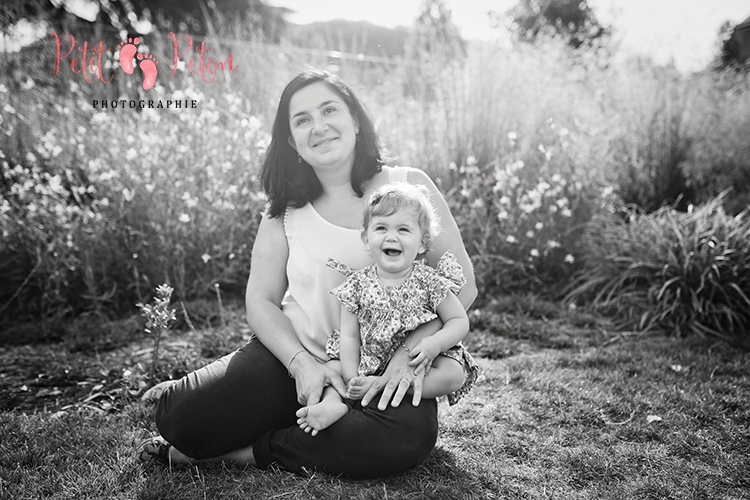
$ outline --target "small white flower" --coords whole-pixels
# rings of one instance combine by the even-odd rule
[[[530,251],[530,255],[533,257],[539,257],[540,254],[538,250],[537,249],[533,249]]]
[[[564,217],[568,217],[566,218],[572,217],[572,211],[568,208],[563,208],[560,213]]]
[[[547,246],[552,249],[561,247],[561,244],[558,242],[553,240],[549,240],[548,242],[547,240]]]
[[[179,217],[179,219],[178,220],[183,223],[187,223],[190,222],[191,219],[189,215],[185,213],[182,213]]]
[[[499,221],[505,220],[509,218],[509,214],[507,210],[502,210],[498,213],[497,217]]]
[[[516,243],[517,241],[517,237],[516,239],[513,235],[509,235],[506,237],[506,241],[509,243]]]
[[[568,254],[564,257],[564,261],[567,263],[571,264],[575,262],[575,259],[573,255],[572,254]]]
[[[525,235],[527,238],[533,238],[535,234],[532,230],[530,230],[526,232]]]
[[[208,262],[211,258],[211,256],[209,254],[205,253],[201,256],[202,261],[203,259],[204,264],[208,263]]]
[[[535,229],[538,231],[542,229],[544,225],[543,224],[542,222],[537,222],[535,225]]]

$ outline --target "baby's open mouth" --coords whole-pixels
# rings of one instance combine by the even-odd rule
[[[402,252],[401,250],[395,249],[384,249],[383,252],[385,254],[388,256],[397,256],[401,254]]]

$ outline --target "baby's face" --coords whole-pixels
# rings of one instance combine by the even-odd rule
[[[404,209],[387,216],[374,216],[370,221],[367,230],[363,235],[363,239],[380,270],[393,275],[410,269],[417,255],[424,252],[424,247],[422,243],[422,233],[419,224],[417,211],[410,209]]]

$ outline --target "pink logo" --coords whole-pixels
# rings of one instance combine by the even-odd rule
[[[104,55],[112,50],[100,41],[97,46],[89,47],[88,42],[84,41],[82,46],[76,47],[76,39],[71,35],[67,35],[61,39],[56,32],[49,36],[55,40],[56,52],[53,75],[58,76],[62,62],[69,58],[71,71],[75,74],[81,74],[87,83],[92,84],[98,81],[108,84],[113,80],[114,74],[106,81],[102,72]],[[180,62],[185,61],[188,71],[192,74],[198,74],[205,83],[212,83],[218,73],[228,69],[231,74],[237,69],[231,54],[222,62],[208,55],[214,49],[206,47],[205,42],[201,42],[199,46],[193,47],[193,39],[188,35],[183,35],[178,39],[173,32],[167,36],[173,44],[172,76],[176,75]],[[158,73],[158,60],[151,54],[138,53],[138,46],[142,40],[139,36],[121,41],[116,50],[120,67],[125,74],[132,75],[138,69],[143,78],[142,89],[149,90],[154,87]],[[188,56],[193,49],[199,54],[198,60]],[[180,47],[183,42],[187,43],[183,52]]]
[[[144,77],[142,85],[145,90],[149,90],[154,86],[158,72],[157,66],[158,62],[151,54],[147,54],[137,53],[137,46],[140,42],[140,37],[135,37],[137,38],[124,40],[118,45],[120,67],[128,75],[133,74],[135,69],[133,63],[134,57],[139,61],[138,66]]]

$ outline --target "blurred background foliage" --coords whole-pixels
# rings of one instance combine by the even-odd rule
[[[479,307],[501,294],[530,293],[632,319],[640,328],[662,328],[669,332],[744,335],[748,319],[727,309],[750,306],[750,282],[741,269],[750,247],[746,234],[750,181],[750,83],[732,26],[722,27],[714,65],[689,75],[642,57],[621,58],[610,36],[612,27],[602,25],[588,5],[564,0],[523,0],[509,12],[490,13],[499,30],[511,30],[512,46],[462,40],[443,0],[426,0],[413,27],[393,29],[343,21],[296,26],[285,21],[286,11],[259,1],[99,1],[97,14],[86,20],[67,12],[64,1],[10,2],[0,18],[3,33],[24,20],[43,23],[47,34],[19,51],[0,54],[0,230],[0,313],[3,323],[36,322],[47,328],[72,317],[116,318],[133,314],[137,302],[146,303],[159,283],[172,284],[176,301],[209,300],[219,284],[225,296],[242,298],[255,231],[266,201],[257,181],[278,97],[286,82],[307,66],[326,66],[342,74],[368,106],[394,163],[422,168],[435,179],[452,207],[475,265],[480,289]],[[111,49],[102,73],[113,82],[90,84],[67,68],[52,76],[55,47],[51,32],[74,35],[79,43],[104,41]],[[218,61],[231,54],[238,71],[222,71],[210,85],[181,66],[172,72],[174,50],[169,31],[206,43]],[[156,88],[144,92],[137,76],[119,71],[114,49],[121,40],[141,35],[140,49],[160,61]],[[197,109],[93,109],[92,101],[110,99],[197,100]],[[680,293],[667,266],[689,274]],[[727,307],[711,309],[703,304],[723,294]],[[645,238],[641,228],[649,226],[664,238]],[[683,327],[697,313],[704,328]],[[665,254],[664,247],[685,249],[688,241],[696,248]],[[699,288],[700,304],[688,297]],[[714,321],[704,314],[731,315]],[[715,288],[705,296],[706,280]]]

